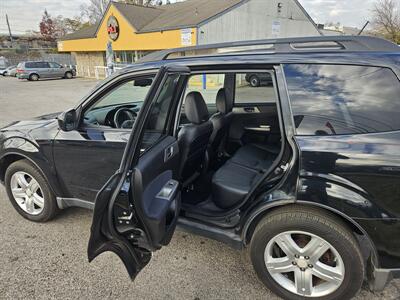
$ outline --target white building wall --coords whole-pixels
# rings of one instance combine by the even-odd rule
[[[295,37],[299,37],[320,35],[320,33],[294,0],[251,0],[234,8],[222,15],[212,20],[201,26],[198,31],[198,45],[204,44],[245,40],[251,40],[272,38]],[[282,3],[282,8],[278,11],[278,3]]]

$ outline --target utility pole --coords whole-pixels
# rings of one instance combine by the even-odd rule
[[[6,20],[8,28],[10,38],[11,46],[12,48],[13,44],[13,39],[11,31],[9,21],[7,13],[6,16]]]

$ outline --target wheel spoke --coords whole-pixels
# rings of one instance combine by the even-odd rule
[[[319,238],[314,236],[302,250],[302,255],[310,257],[313,262],[317,262],[325,252],[329,250],[330,247],[328,243],[327,243],[323,240]]]
[[[20,173],[19,173],[15,175],[18,185],[22,188],[25,189],[27,188],[29,184],[26,180],[24,175]]]
[[[265,262],[268,269],[271,273],[283,273],[292,272],[296,269],[293,265],[291,260],[287,257],[282,257],[284,258],[269,258],[269,261]]]
[[[34,211],[34,203],[33,198],[31,198],[27,197],[25,203],[26,209],[28,213],[33,213]]]
[[[32,193],[36,193],[37,191],[40,187],[38,183],[35,179],[32,178],[29,184],[29,187],[32,192]]]
[[[290,234],[286,234],[279,236],[276,240],[276,242],[278,245],[287,256],[291,259],[293,259],[294,258],[296,254],[300,253],[301,249],[295,242],[292,238]]]
[[[44,206],[44,199],[37,194],[34,194],[32,198],[33,198],[33,200],[34,204],[35,204],[41,208],[45,207]]]
[[[312,280],[312,274],[309,270],[305,271],[301,271],[300,269],[296,269],[295,272],[295,283],[296,289],[298,294],[306,296],[311,296],[312,294],[313,289]]]
[[[332,267],[325,264],[321,262],[317,262],[312,270],[313,275],[325,281],[335,283],[333,284],[340,285],[343,280],[343,274],[341,270],[337,267]]]
[[[13,196],[17,199],[18,198],[23,198],[23,200],[26,196],[26,193],[24,192],[22,188],[13,188],[12,191]]]

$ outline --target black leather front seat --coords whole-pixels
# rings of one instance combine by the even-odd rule
[[[213,156],[217,156],[221,149],[223,149],[224,143],[226,140],[227,135],[231,121],[232,114],[231,111],[226,94],[225,88],[221,88],[217,93],[216,102],[216,107],[218,111],[217,113],[213,115],[210,119],[213,124],[213,132],[210,138],[210,146],[211,152]]]
[[[188,185],[198,177],[203,166],[209,142],[209,139],[213,131],[213,126],[209,118],[209,113],[205,102],[202,96],[199,92],[190,92],[186,97],[184,107],[186,117],[190,124],[183,126],[179,132],[178,141],[181,153],[181,157],[180,176],[184,186]]]

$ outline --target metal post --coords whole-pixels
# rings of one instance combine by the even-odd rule
[[[10,38],[11,46],[12,48],[13,46],[13,39],[10,26],[8,16],[6,13],[6,20],[8,28]]]
[[[368,25],[369,25],[370,21],[367,21],[365,25],[363,27],[358,34],[359,35],[361,35]]]
[[[202,79],[203,90],[206,90],[207,88],[207,78],[206,74],[203,74]]]

